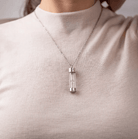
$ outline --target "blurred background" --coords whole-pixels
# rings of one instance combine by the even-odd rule
[[[0,0],[0,24],[6,22],[10,21],[11,20],[17,19],[18,18],[23,17],[23,12],[25,4],[25,0]],[[138,0],[126,0],[126,1],[122,7],[117,11],[116,12],[116,13],[121,14],[122,14],[126,17],[129,16],[133,16],[137,14],[138,16]],[[107,5],[106,3],[102,3],[104,4],[102,5],[106,7]]]

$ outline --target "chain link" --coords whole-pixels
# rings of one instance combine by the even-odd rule
[[[48,31],[40,20],[37,16],[35,12],[34,10],[34,12],[36,17],[41,24],[47,32],[51,38],[55,43],[59,50],[66,60],[70,66],[71,67],[73,67],[77,61],[80,55],[81,54],[84,47],[89,39],[95,28],[101,16],[103,8],[101,8],[100,16],[99,17],[92,31],[92,32],[88,38],[85,44],[79,52],[79,53],[73,65],[71,65],[66,57],[60,49],[57,44]],[[94,0],[96,1],[98,0]],[[95,3],[94,2],[94,4],[95,4]],[[94,14],[94,13],[93,12],[93,14]]]

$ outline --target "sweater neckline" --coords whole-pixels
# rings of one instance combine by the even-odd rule
[[[97,0],[95,4],[89,8],[82,10],[70,12],[55,13],[47,11],[44,10],[39,7],[40,5],[40,4],[36,7],[35,11],[34,11],[39,19],[47,29],[47,30],[51,31],[52,30],[59,32],[63,32],[67,34],[69,34],[73,32],[73,31],[77,29],[78,30],[86,28],[89,26],[91,26],[91,28],[93,28],[95,23],[97,20],[99,16],[102,9],[102,8],[101,4],[99,0]]]

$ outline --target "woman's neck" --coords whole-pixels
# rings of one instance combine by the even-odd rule
[[[72,12],[82,10],[89,8],[96,3],[97,0],[42,0],[39,6],[42,9],[46,11],[52,12],[55,13],[70,12]]]

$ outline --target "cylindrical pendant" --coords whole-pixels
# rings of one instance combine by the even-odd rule
[[[69,69],[69,85],[70,91],[71,93],[75,93],[76,91],[76,75],[75,68],[71,67]]]

